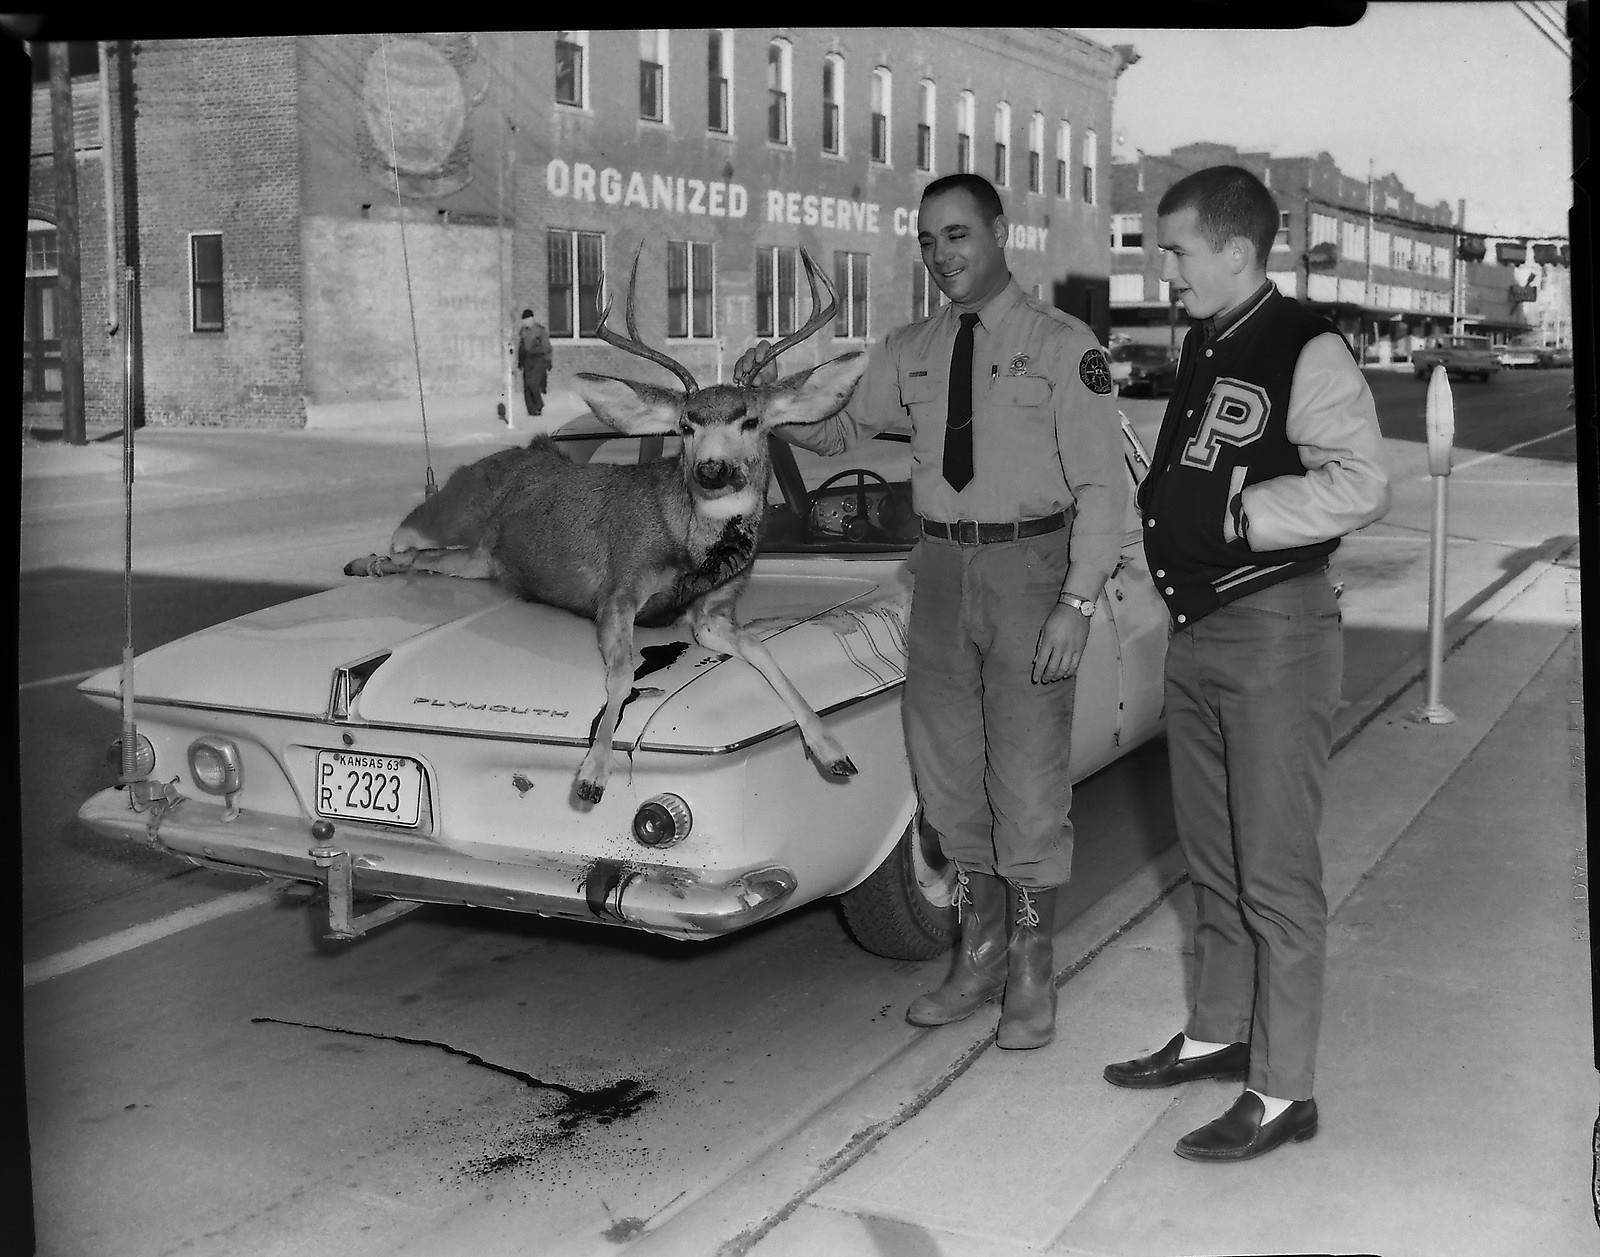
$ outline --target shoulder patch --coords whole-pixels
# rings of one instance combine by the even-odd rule
[[[1079,364],[1079,374],[1082,381],[1092,392],[1102,395],[1112,393],[1112,384],[1108,365],[1103,350],[1096,347],[1088,350],[1083,354]]]

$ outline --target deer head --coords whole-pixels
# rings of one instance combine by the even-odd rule
[[[739,381],[700,388],[687,367],[642,343],[635,324],[634,302],[639,254],[635,256],[626,309],[629,337],[622,337],[605,327],[611,303],[604,305],[596,334],[607,343],[667,368],[685,385],[683,391],[600,374],[578,373],[573,387],[601,420],[628,435],[679,434],[683,441],[682,460],[687,488],[700,511],[731,515],[756,511],[764,504],[770,467],[766,437],[775,427],[819,421],[833,414],[847,402],[866,367],[866,354],[854,351],[759,387]],[[815,334],[832,319],[836,308],[833,289],[804,249],[800,252],[810,283],[814,314],[803,327],[781,341],[747,374],[751,377],[779,354]],[[819,297],[819,279],[828,296],[825,305]]]

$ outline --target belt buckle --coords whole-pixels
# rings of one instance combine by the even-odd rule
[[[978,522],[974,520],[964,519],[958,519],[952,523],[952,534],[959,543],[968,545],[977,544],[979,539],[978,533],[979,529]]]

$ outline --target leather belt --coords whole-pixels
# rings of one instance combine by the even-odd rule
[[[924,535],[965,544],[981,544],[1012,541],[1047,534],[1064,528],[1068,521],[1068,512],[1060,511],[1048,516],[1009,523],[989,523],[970,520],[960,520],[948,523],[923,518],[921,522],[921,529]]]

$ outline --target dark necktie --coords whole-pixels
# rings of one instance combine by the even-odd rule
[[[980,317],[975,313],[960,314],[960,326],[955,338],[949,373],[947,423],[943,456],[943,474],[952,487],[960,492],[973,478],[972,405],[973,327]]]

